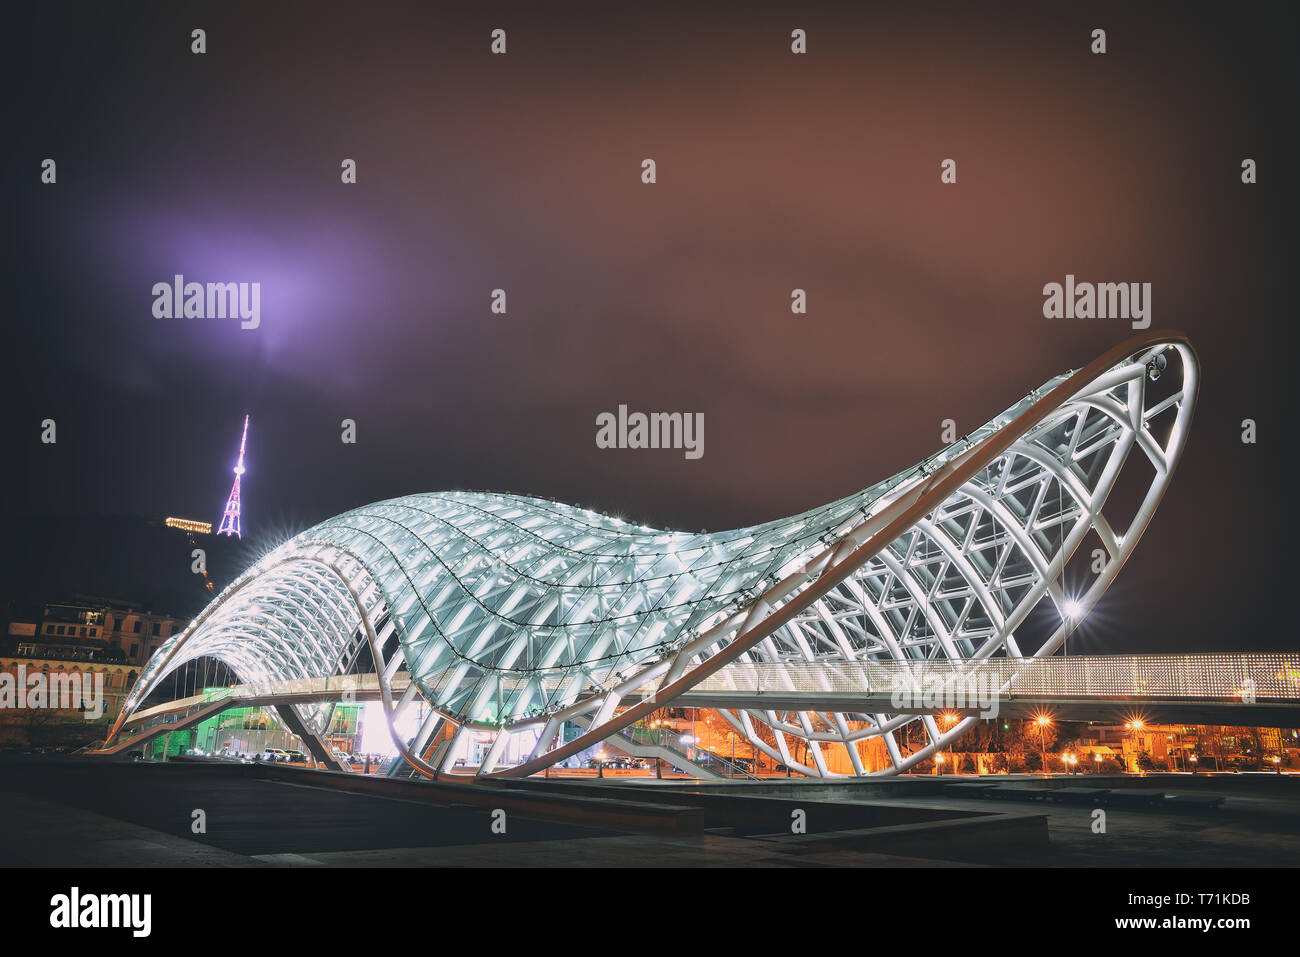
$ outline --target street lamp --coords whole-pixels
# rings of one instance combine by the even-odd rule
[[[935,757],[937,774],[942,777],[943,771],[943,766],[945,759],[943,752],[938,752]]]
[[[1131,732],[1141,732],[1145,726],[1145,722],[1142,718],[1136,717],[1126,723],[1125,727]],[[1141,750],[1141,744],[1140,737],[1135,740],[1135,735],[1129,734],[1128,739],[1134,750]],[[1138,767],[1139,773],[1143,773],[1140,764]]]
[[[1051,723],[1050,717],[1040,714],[1035,719],[1035,723],[1038,728],[1040,736],[1040,765],[1045,777],[1048,776],[1047,762],[1045,756],[1045,730]]]

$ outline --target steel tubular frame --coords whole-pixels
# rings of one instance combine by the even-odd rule
[[[344,513],[289,540],[243,574],[147,663],[113,730],[113,735],[167,674],[202,656],[221,658],[246,682],[275,681],[343,674],[373,665],[392,738],[410,768],[429,778],[449,769],[461,737],[476,729],[495,736],[478,775],[528,775],[602,741],[733,664],[1028,659],[1052,656],[1095,604],[1135,547],[1169,483],[1187,438],[1200,376],[1196,353],[1181,334],[1148,332],[1121,343],[1080,371],[1056,377],[980,428],[916,466],[855,495],[793,517],[731,532],[693,534],[655,530],[540,498],[465,492],[407,496]],[[831,776],[828,748],[844,748],[854,774],[903,772],[947,745],[977,719],[940,730],[932,715],[745,711],[720,713],[751,746],[807,775]],[[532,745],[530,757],[515,766],[497,767],[512,735]],[[859,745],[879,737],[890,764],[869,770]],[[556,738],[566,720],[588,729],[563,745]],[[916,721],[925,743],[912,750],[901,732]],[[309,727],[322,732],[328,708],[302,714]],[[1090,534],[1101,555],[1071,562]],[[806,743],[809,761],[795,761],[792,738]],[[1117,495],[1122,475],[1136,475],[1136,487]],[[396,729],[415,722],[409,742]]]

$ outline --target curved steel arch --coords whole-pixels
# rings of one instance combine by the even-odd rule
[[[373,662],[393,739],[411,768],[432,778],[453,756],[448,746],[441,761],[430,753],[446,724],[497,734],[479,774],[530,774],[598,742],[672,701],[731,662],[969,659],[1046,656],[1055,652],[1113,579],[1150,521],[1185,445],[1200,378],[1196,353],[1182,334],[1148,332],[1125,341],[1077,372],[1057,376],[966,437],[916,466],[852,496],[795,516],[729,532],[693,534],[652,529],[560,503],[512,495],[457,492],[405,496],[346,512],[294,537],[247,570],[149,661],[124,706],[113,735],[167,674],[202,656],[220,657],[248,682],[343,674],[368,656]],[[942,731],[929,716],[740,710],[723,716],[755,747],[805,773],[830,775],[824,747],[844,747],[855,774],[869,773],[858,744],[876,737],[883,741],[891,773],[907,769],[944,746],[975,720]],[[1145,464],[1151,475],[1123,529],[1104,512],[1122,475]],[[1067,593],[1061,582],[1067,563],[1091,531],[1100,543],[1106,561]],[[513,734],[536,735],[530,759],[497,771],[503,744]],[[1025,633],[1031,612],[1055,608],[1060,621],[1037,641]],[[896,733],[915,720],[924,729],[924,745],[905,754]],[[412,707],[421,711],[419,729],[408,743],[395,727]],[[564,720],[588,726],[576,740],[552,746]],[[811,763],[794,761],[791,737],[806,741]],[[390,688],[399,671],[410,676],[401,696]]]

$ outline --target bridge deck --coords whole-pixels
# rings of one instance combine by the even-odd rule
[[[1049,708],[1062,719],[1095,720],[1140,713],[1148,717],[1191,723],[1289,725],[1300,712],[1300,654],[1256,654],[1088,656],[1035,659],[948,659],[901,661],[731,663],[674,700],[674,706],[758,710],[807,710],[893,714],[953,712],[977,715],[995,705],[997,714],[1018,715]],[[210,715],[213,702],[226,701],[229,707],[251,707],[347,700],[375,700],[380,694],[376,675],[364,674],[241,685],[158,705],[136,713],[125,724],[137,730],[203,711]],[[389,684],[393,694],[401,694],[409,684],[409,675],[400,671]],[[504,690],[530,679],[503,679]],[[655,689],[648,685],[642,693],[650,696]]]

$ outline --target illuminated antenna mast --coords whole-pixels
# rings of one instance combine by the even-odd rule
[[[240,479],[245,470],[243,465],[249,418],[246,413],[237,464],[234,469],[235,477],[233,486],[223,514],[217,534],[222,535],[233,535],[242,539],[240,519]]]

